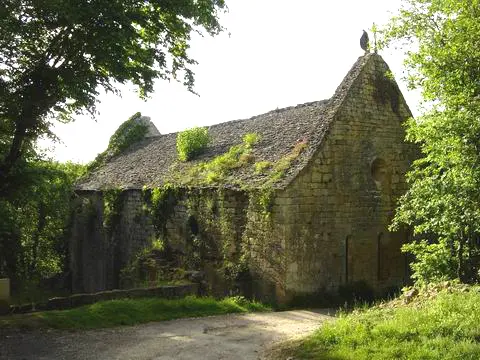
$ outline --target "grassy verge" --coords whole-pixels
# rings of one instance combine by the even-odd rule
[[[480,359],[480,288],[473,287],[460,290],[445,289],[437,293],[420,294],[417,299],[407,305],[398,300],[391,303],[342,315],[337,321],[326,324],[311,336],[291,346],[288,352],[296,359],[333,359],[337,360],[352,359],[358,360],[395,359]]]
[[[216,300],[212,298],[199,298],[194,296],[176,300],[169,300],[154,298],[116,300],[101,302],[69,310],[41,312],[0,318],[0,327],[31,328],[83,329],[101,328],[125,325],[130,325],[154,321],[159,321],[190,317],[196,317],[234,313],[241,313],[259,311],[269,311],[270,309],[264,305],[237,297]]]

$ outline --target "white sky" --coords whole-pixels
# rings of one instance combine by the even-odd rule
[[[201,97],[189,93],[180,83],[160,81],[156,82],[155,91],[146,102],[140,100],[132,90],[124,87],[122,99],[111,94],[101,96],[98,108],[100,112],[95,121],[88,117],[78,117],[74,123],[57,125],[54,130],[64,144],[57,144],[52,153],[55,158],[61,161],[69,160],[86,163],[106,148],[110,137],[120,124],[137,111],[150,117],[161,133],[175,132],[187,128],[249,117],[275,109],[331,97],[335,90],[358,57],[364,54],[358,43],[363,29],[369,29],[373,23],[382,24],[399,8],[400,0],[347,0],[339,1],[311,0],[226,0],[230,10],[222,18],[222,25],[228,28],[226,32],[214,38],[193,36],[190,53],[199,63],[194,69],[196,76],[195,89]],[[380,53],[389,64],[398,82],[402,74],[401,55],[398,51]],[[399,84],[412,110],[416,110],[418,98]]]

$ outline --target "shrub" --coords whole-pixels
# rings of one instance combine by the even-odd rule
[[[456,278],[456,272],[458,268],[458,260],[452,252],[451,248],[449,248],[449,244],[442,240],[438,243],[429,244],[425,239],[421,241],[417,241],[403,245],[402,251],[413,254],[416,260],[410,265],[413,272],[412,277],[417,285],[425,285],[432,282],[437,282]]]
[[[256,133],[248,133],[244,135],[243,140],[244,145],[245,143],[246,148],[250,149],[251,148],[260,141],[261,137]]]
[[[178,133],[177,138],[176,146],[179,160],[183,161],[187,161],[192,159],[196,156],[204,152],[210,140],[208,133],[208,129],[205,127],[195,127]]]
[[[269,161],[261,161],[256,163],[255,164],[255,173],[257,174],[261,174],[266,173],[264,172],[272,167],[272,163]]]
[[[243,138],[242,144],[234,145],[225,153],[218,156],[207,162],[203,163],[192,169],[192,173],[197,177],[203,178],[208,184],[216,183],[222,181],[233,170],[254,162],[255,158],[252,152],[252,147],[259,141],[260,137],[257,133],[247,133]]]

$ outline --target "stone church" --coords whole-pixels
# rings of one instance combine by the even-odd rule
[[[357,60],[331,98],[272,111],[247,119],[222,123],[208,127],[210,141],[204,153],[187,162],[179,162],[176,147],[177,134],[150,134],[104,163],[77,184],[78,206],[72,231],[70,258],[73,291],[90,292],[121,287],[121,273],[138,254],[156,241],[162,241],[162,253],[175,267],[202,272],[209,291],[215,294],[229,293],[233,288],[250,296],[284,302],[297,295],[335,293],[342,286],[362,280],[379,294],[387,288],[403,285],[408,279],[408,261],[399,249],[408,239],[407,231],[391,232],[387,229],[394,215],[397,199],[406,191],[405,174],[418,153],[416,146],[405,142],[404,121],[412,115],[386,63],[378,54],[366,54]],[[222,168],[227,153],[237,156],[238,163]],[[115,212],[112,208],[111,189],[116,189]],[[246,134],[256,140],[245,144]]]

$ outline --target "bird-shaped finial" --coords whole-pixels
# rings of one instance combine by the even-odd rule
[[[366,52],[370,51],[369,50],[369,40],[368,33],[364,30],[363,29],[363,33],[360,39],[360,45],[362,49]]]

